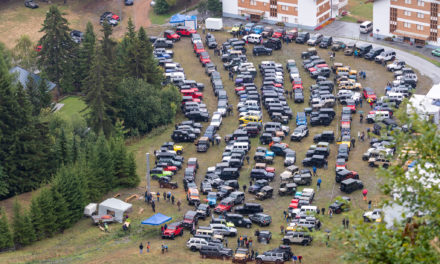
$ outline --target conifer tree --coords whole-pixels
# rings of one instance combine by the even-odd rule
[[[72,58],[71,56],[74,45],[69,33],[70,31],[67,20],[61,15],[63,15],[56,6],[51,6],[49,10],[46,14],[46,18],[40,31],[45,33],[39,42],[42,46],[42,50],[39,52],[38,61],[39,65],[47,75],[49,79],[57,84],[58,91],[58,95],[62,95],[61,86],[61,81],[66,74],[70,74],[70,72],[66,71],[68,64]]]
[[[67,165],[69,162],[69,157],[68,142],[67,138],[65,134],[64,128],[62,128],[61,131],[58,141],[58,158],[60,162],[60,165]]]
[[[103,132],[107,136],[111,134],[113,124],[112,123],[112,118],[108,115],[114,111],[112,104],[112,94],[105,86],[106,71],[104,63],[105,57],[102,50],[98,50],[94,57],[89,75],[86,80],[87,84],[87,87],[85,100],[87,104],[87,109],[90,109],[87,118],[89,124],[96,133]]]
[[[94,191],[97,195],[101,196],[109,191],[114,187],[116,182],[112,160],[108,144],[104,137],[100,136],[97,141],[94,152],[94,156],[92,160],[91,168],[93,175],[94,186]]]
[[[86,30],[82,44],[79,53],[79,58],[78,78],[81,82],[82,86],[81,90],[86,90],[86,79],[90,71],[91,67],[91,62],[93,59],[95,53],[96,37],[92,23],[89,21],[87,24]]]
[[[13,239],[11,231],[9,227],[8,221],[5,213],[3,209],[4,208],[0,208],[0,217],[1,215],[0,222],[0,251],[3,250],[13,247]]]
[[[35,235],[33,228],[29,221],[25,218],[27,218],[24,213],[21,212],[21,205],[17,202],[19,201],[15,200],[13,210],[13,220],[12,224],[13,230],[13,240],[16,246],[18,247],[25,246],[30,244],[34,241]]]
[[[9,193],[9,187],[8,180],[5,173],[4,172],[2,167],[0,164],[0,197],[5,196]]]
[[[53,198],[50,191],[46,188],[44,188],[37,197],[38,205],[40,207],[42,214],[42,224],[43,232],[44,236],[49,237],[51,237],[57,230],[55,229],[56,225],[56,220],[57,220],[54,209],[54,203]]]
[[[51,188],[50,190],[53,202],[53,211],[56,218],[54,227],[55,231],[62,231],[69,227],[70,226],[70,222],[68,208],[67,204],[63,196],[58,192],[57,188]]]
[[[71,151],[72,161],[72,163],[76,163],[78,159],[79,150],[78,149],[78,145],[76,137],[76,135],[73,135]]]
[[[31,203],[29,213],[31,224],[35,233],[36,240],[40,240],[44,238],[43,221],[43,217],[41,209],[38,203],[37,197],[33,197],[31,201]]]
[[[39,93],[40,93],[38,85],[33,78],[30,73],[26,84],[26,92],[28,96],[28,100],[29,100],[32,106],[32,115],[36,116],[39,115],[41,108],[40,96]]]
[[[151,84],[158,88],[160,87],[163,80],[162,70],[157,64],[154,58],[153,53],[153,48],[143,27],[141,27],[138,32],[138,36],[140,57],[142,62],[143,71],[142,78]]]

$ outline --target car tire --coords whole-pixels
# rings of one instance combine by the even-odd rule
[[[173,239],[174,241],[175,236],[176,235],[172,234],[171,239]]]
[[[164,185],[162,184],[160,184],[160,188],[164,188]]]
[[[383,166],[382,167],[386,169],[390,166],[387,164],[383,164]]]
[[[193,246],[189,249],[193,252],[197,251],[197,248],[194,246]]]
[[[290,245],[290,241],[287,239],[283,239],[283,244],[286,245]]]
[[[252,228],[251,227],[251,224],[247,224],[246,227],[248,229]]]

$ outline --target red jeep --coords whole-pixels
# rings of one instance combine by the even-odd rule
[[[163,171],[170,171],[174,173],[174,175],[177,171],[178,170],[176,166],[170,166],[164,163],[159,163],[155,166],[158,167],[159,169],[159,167],[163,169]]]
[[[180,35],[179,35],[174,32],[170,30],[166,30],[165,32],[164,30],[164,38],[169,39],[167,40],[172,40],[173,42],[181,40],[180,39]]]
[[[279,29],[276,29],[272,36],[272,38],[280,38],[284,37],[285,33],[286,35],[286,30],[282,28],[277,28]]]
[[[373,89],[368,87],[364,87],[366,88],[363,88],[363,94],[364,98],[368,101],[368,99],[374,100],[372,101],[375,102],[377,98],[377,97]]]
[[[182,97],[183,96],[191,96],[193,98],[201,98],[199,99],[203,98],[203,93],[200,92],[199,93],[197,88],[192,88],[188,89],[185,89],[181,90]]]
[[[177,26],[176,33],[181,36],[186,36],[190,37],[193,35],[191,34],[196,34],[197,32],[196,30],[192,29],[191,29],[188,27],[183,26],[179,26],[178,28]]]
[[[292,88],[293,90],[298,89],[303,89],[303,84],[301,79],[297,79],[299,80],[293,80],[292,84],[293,86]]]
[[[217,206],[214,210],[215,213],[220,214],[224,212],[228,212],[231,211],[231,210],[234,205],[234,200],[230,198],[224,198]]]
[[[194,44],[194,52],[196,53],[197,57],[201,54],[200,53],[207,51],[205,50],[203,44],[201,42],[197,42],[195,43]]]
[[[183,234],[183,227],[181,224],[181,222],[174,222],[167,226],[167,227],[162,234],[162,238],[169,238],[174,239],[176,235],[177,236],[182,236]]]
[[[203,66],[207,65],[206,64],[211,62],[211,60],[208,52],[204,51],[206,52],[201,52],[199,58],[199,59]]]
[[[300,199],[292,199],[289,205],[289,208],[293,208],[294,209],[298,208],[299,200]]]

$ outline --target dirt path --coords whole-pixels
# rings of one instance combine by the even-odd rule
[[[145,28],[150,26],[151,24],[148,15],[150,8],[150,4],[151,0],[135,0],[134,3],[134,22],[137,29],[141,27],[141,26]]]

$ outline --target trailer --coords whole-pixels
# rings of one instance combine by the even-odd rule
[[[205,26],[207,30],[214,31],[218,31],[223,29],[223,23],[222,18],[207,18],[205,21]]]

